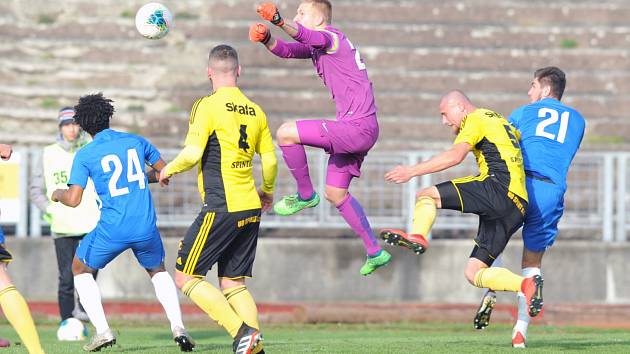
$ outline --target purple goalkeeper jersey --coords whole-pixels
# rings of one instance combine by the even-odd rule
[[[279,40],[272,51],[275,55],[284,58],[297,58],[302,59],[311,58],[318,74],[322,79],[325,85],[329,90],[336,105],[336,120],[351,120],[375,116],[377,109],[375,103],[372,84],[368,77],[366,67],[357,50],[343,33],[331,26],[327,26],[324,30],[309,30],[297,22],[298,32],[294,38],[298,43],[289,43]]]

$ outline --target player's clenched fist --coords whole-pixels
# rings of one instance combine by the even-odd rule
[[[274,3],[263,3],[258,6],[257,11],[260,16],[264,19],[268,21],[277,26],[282,26],[284,23],[284,21],[280,15],[278,10]]]
[[[270,40],[271,36],[269,28],[265,25],[260,23],[255,23],[250,26],[249,33],[249,37],[250,41],[255,42],[260,42],[266,44]]]

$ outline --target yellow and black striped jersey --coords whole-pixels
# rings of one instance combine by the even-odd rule
[[[250,100],[236,87],[222,87],[210,95],[196,101],[191,110],[188,133],[184,145],[194,145],[203,149],[203,155],[198,164],[198,187],[206,210],[232,212],[262,208],[252,173],[254,153],[262,154],[275,151],[265,114],[259,106]]]
[[[522,154],[518,139],[518,132],[502,115],[490,110],[479,108],[465,117],[462,121],[460,130],[455,140],[454,145],[465,142],[471,145],[479,168],[480,177],[493,175],[513,193],[526,200],[528,199],[526,188]]]

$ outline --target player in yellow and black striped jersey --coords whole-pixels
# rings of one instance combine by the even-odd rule
[[[471,150],[476,158],[479,170],[479,175],[452,180],[421,190],[418,195],[412,230],[409,234],[399,230],[389,229],[383,230],[381,236],[390,243],[413,249],[417,253],[423,253],[428,247],[427,236],[434,222],[437,208],[457,210],[479,215],[479,228],[474,247],[465,270],[465,274],[470,283],[478,287],[504,291],[523,292],[527,299],[531,316],[535,316],[542,307],[542,278],[524,278],[504,268],[496,267],[489,268],[495,258],[502,252],[513,233],[521,227],[527,203],[527,195],[521,150],[518,141],[518,131],[499,114],[490,110],[475,107],[464,93],[456,90],[450,92],[441,99],[440,108],[443,124],[448,125],[457,136],[451,149],[414,166],[399,166],[385,175],[386,180],[397,183],[403,183],[414,177],[445,170],[462,162]]]
[[[12,255],[5,247],[4,234],[0,226],[0,306],[6,318],[16,331],[30,354],[43,354],[44,352],[41,346],[39,337],[27,303],[21,294],[13,284],[11,278],[8,273],[8,265],[13,259]],[[13,150],[11,145],[0,143],[0,159],[5,160],[9,160],[12,154]]]
[[[197,100],[193,106],[190,118],[188,134],[185,141],[185,146],[193,146],[204,151],[198,163],[198,184],[204,207],[215,212],[234,212],[261,208],[252,173],[253,166],[252,161],[255,152],[261,155],[263,159],[275,157],[273,142],[268,128],[265,114],[259,106],[251,101],[236,87],[223,87],[210,95]],[[189,165],[180,165],[178,159],[170,163],[168,174],[183,172]],[[267,176],[262,186],[262,191],[269,193],[273,192],[274,177]],[[267,161],[263,161],[263,167],[274,166]]]
[[[226,329],[235,340],[234,345],[239,351],[249,347],[254,354],[262,352],[262,337],[259,332],[256,305],[245,285],[245,277],[251,277],[256,248],[261,212],[271,208],[278,165],[265,114],[259,106],[247,98],[235,84],[240,72],[237,52],[231,46],[221,45],[212,49],[209,56],[208,75],[213,84],[213,93],[196,101],[191,111],[189,126],[184,148],[177,157],[164,168],[160,178],[160,182],[166,182],[170,176],[188,170],[197,164],[199,190],[203,204],[202,210],[181,242],[176,263],[176,274],[175,279],[177,286],[201,308]],[[255,152],[261,156],[263,183],[257,191],[253,176],[253,159]],[[216,262],[222,292],[202,279]]]
[[[491,110],[479,108],[465,116],[461,124],[460,130],[453,144],[468,143],[471,147],[479,168],[479,174],[472,178],[476,180],[483,180],[490,176],[494,177],[511,192],[517,195],[527,202],[527,192],[525,186],[525,176],[521,151],[518,140],[518,131],[504,118],[499,114]],[[467,179],[452,183],[465,183]]]

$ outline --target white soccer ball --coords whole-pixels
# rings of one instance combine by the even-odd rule
[[[138,10],[135,19],[136,27],[139,33],[146,38],[151,39],[158,39],[162,38],[168,34],[169,30],[173,23],[173,16],[169,9],[165,6],[159,3],[147,3]]]
[[[88,334],[88,331],[81,321],[75,318],[69,318],[61,322],[60,326],[57,332],[57,336],[58,340],[63,341],[81,341],[87,338]]]

